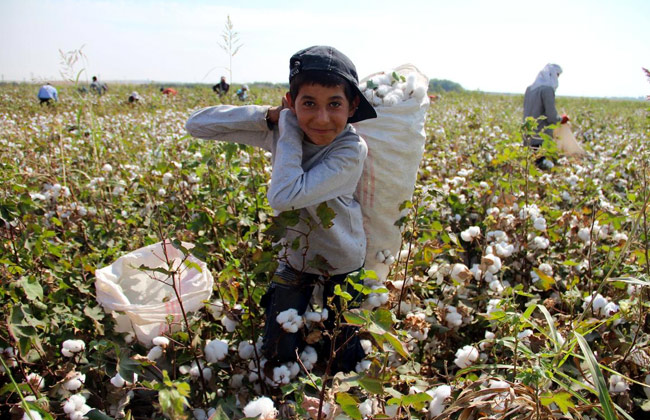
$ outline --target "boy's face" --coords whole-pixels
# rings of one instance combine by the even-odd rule
[[[359,102],[359,97],[351,104],[346,98],[343,86],[328,87],[317,84],[306,84],[301,86],[294,102],[288,92],[286,98],[290,108],[297,118],[299,126],[310,142],[322,146],[330,144],[345,128],[348,118],[354,114]]]

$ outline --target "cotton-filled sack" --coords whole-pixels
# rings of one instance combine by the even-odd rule
[[[554,131],[554,136],[556,143],[557,147],[563,154],[571,156],[582,156],[586,154],[586,153],[582,147],[575,138],[570,127],[569,122],[564,124],[560,124]]]
[[[364,94],[375,107],[378,117],[353,124],[357,132],[366,141],[369,151],[355,196],[361,205],[367,242],[365,268],[376,272],[380,281],[384,281],[389,271],[389,266],[400,249],[401,237],[400,229],[394,223],[404,215],[398,208],[403,202],[412,198],[418,170],[423,154],[426,135],[424,127],[429,101],[427,94],[428,78],[411,64],[406,64],[387,72],[376,73],[363,79],[360,84],[360,88]]]
[[[151,346],[153,338],[168,332],[167,316],[173,316],[173,330],[179,329],[183,319],[179,301],[171,285],[171,280],[167,274],[150,270],[140,271],[139,267],[144,266],[151,269],[161,268],[165,270],[170,270],[166,261],[162,241],[155,244],[135,250],[117,259],[114,263],[95,272],[96,278],[97,301],[116,318],[116,332],[134,332],[138,340],[147,346]],[[186,313],[201,309],[204,301],[210,298],[213,285],[213,278],[205,263],[190,254],[187,258],[182,251],[174,247],[170,242],[166,242],[165,247],[172,269],[178,269],[179,274],[175,275],[175,283]],[[181,244],[186,249],[190,249],[193,245],[186,243]]]

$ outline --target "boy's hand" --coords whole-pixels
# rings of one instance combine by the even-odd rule
[[[267,120],[267,124],[272,125],[277,125],[279,121],[280,112],[287,107],[288,107],[288,105],[285,98],[282,99],[282,104],[279,106],[272,107],[268,109],[266,120]]]

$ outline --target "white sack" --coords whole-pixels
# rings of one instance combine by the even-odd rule
[[[569,122],[564,124],[560,124],[554,131],[554,137],[558,148],[563,154],[571,156],[582,156],[586,154],[582,147],[575,138],[570,127]]]
[[[406,64],[393,69],[397,74],[405,77],[409,84],[417,88],[412,91],[407,89],[404,100],[388,106],[376,105],[377,118],[363,121],[354,124],[356,131],[367,143],[369,151],[355,196],[361,205],[367,242],[365,268],[376,272],[380,280],[384,281],[389,271],[389,263],[394,259],[390,258],[384,259],[386,255],[394,256],[398,253],[401,242],[401,231],[394,223],[405,214],[398,209],[403,202],[412,198],[418,170],[423,154],[426,135],[424,127],[429,101],[426,91],[429,79],[413,65]],[[365,87],[368,80],[391,80],[391,72],[387,72],[383,79],[378,72],[363,79],[360,84]]]
[[[144,271],[137,269],[142,265],[151,268],[161,268],[169,270],[163,251],[163,243],[158,243],[138,249],[122,256],[109,266],[95,270],[96,280],[97,301],[117,319],[116,332],[135,332],[139,341],[150,347],[153,338],[168,332],[167,316],[173,316],[173,324],[176,330],[180,329],[180,323],[183,319],[178,299],[171,285],[171,279],[166,274],[153,271]],[[201,309],[204,301],[210,298],[213,285],[213,278],[205,263],[190,254],[185,261],[197,264],[201,271],[181,264],[185,256],[168,241],[165,247],[173,269],[179,269],[180,275],[175,275],[175,282],[186,313]],[[193,245],[182,242],[184,248],[189,249]]]

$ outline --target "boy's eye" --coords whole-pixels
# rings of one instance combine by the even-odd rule
[[[331,101],[330,106],[334,108],[338,108],[342,106],[342,103],[340,102],[332,102]]]
[[[307,107],[311,107],[314,106],[314,102],[310,100],[305,100],[307,101],[303,101],[303,106]]]

